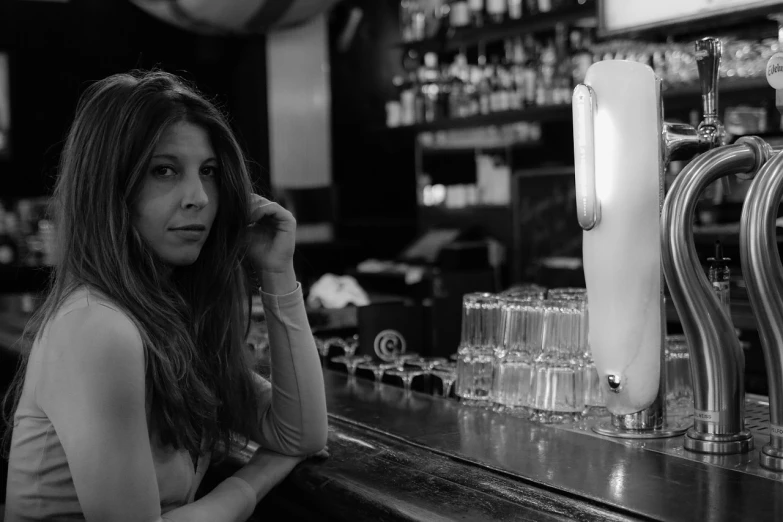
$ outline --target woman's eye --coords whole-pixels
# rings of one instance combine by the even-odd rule
[[[209,167],[204,167],[202,170],[202,175],[213,177],[217,175],[218,168],[214,166],[207,166]]]
[[[166,177],[175,173],[170,166],[162,165],[161,166],[157,166],[153,168],[153,173],[157,176]]]

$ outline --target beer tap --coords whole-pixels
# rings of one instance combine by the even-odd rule
[[[698,451],[724,453],[749,450],[753,443],[736,406],[742,402],[742,365],[737,365],[736,357],[712,357],[711,352],[743,355],[728,319],[703,303],[715,298],[702,273],[703,285],[695,271],[697,263],[691,228],[696,200],[709,183],[731,173],[751,173],[767,159],[765,148],[755,139],[732,147],[722,147],[726,138],[717,113],[717,87],[721,42],[711,38],[696,42],[705,118],[698,127],[664,122],[660,80],[648,66],[627,61],[604,61],[591,65],[583,83],[575,88],[573,98],[575,165],[578,219],[583,229],[583,259],[588,298],[589,340],[612,420],[593,429],[599,433],[619,438],[669,437],[683,433],[688,425],[669,423],[666,417],[663,384],[665,315],[662,265],[691,347],[693,365],[703,365],[694,381],[697,408],[723,413],[719,428],[703,427],[705,420],[696,420],[693,445],[686,440],[686,447]],[[693,163],[688,176],[679,175],[664,205],[664,172],[667,162],[713,148]],[[726,393],[737,394],[733,402],[718,393],[726,381]],[[730,347],[720,345],[723,333],[734,339]],[[739,435],[740,447],[720,444]],[[707,445],[699,442],[702,433],[714,434]],[[701,322],[709,323],[709,336],[701,335]]]
[[[776,220],[783,191],[783,155],[777,154],[759,172],[747,193],[742,213],[740,232],[740,251],[744,276],[752,309],[756,318],[767,373],[770,417],[770,441],[760,450],[760,465],[768,469],[783,472],[783,269],[778,251]],[[783,114],[783,55],[778,54],[770,58],[767,67],[767,78],[771,86],[776,89],[776,104],[779,111]]]
[[[664,269],[670,292],[688,342],[694,395],[694,422],[684,438],[684,448],[697,452],[716,454],[745,453],[753,448],[753,437],[744,425],[744,356],[730,317],[724,312],[703,271],[694,246],[692,225],[697,201],[708,185],[717,180],[725,180],[732,174],[749,180],[769,159],[773,152],[767,143],[756,137],[741,138],[735,145],[725,145],[725,133],[717,115],[717,89],[720,42],[715,39],[702,39],[695,45],[701,81],[704,118],[696,130],[698,142],[709,150],[687,165],[674,181],[665,200],[661,216],[663,232],[662,243]]]

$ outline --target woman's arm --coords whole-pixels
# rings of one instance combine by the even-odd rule
[[[260,402],[258,430],[249,436],[263,447],[286,455],[305,456],[318,452],[325,446],[327,435],[326,405],[323,378],[320,361],[306,314],[301,286],[297,284],[291,267],[289,271],[278,273],[261,273],[262,290],[261,294],[267,322],[272,368],[272,385],[258,375],[256,379]],[[288,294],[276,295],[270,292],[287,290]]]
[[[153,522],[162,520],[159,493],[146,417],[144,351],[138,331],[129,319],[121,313],[103,306],[90,306],[67,314],[51,326],[50,337],[57,344],[46,354],[35,392],[38,404],[50,419],[64,449],[81,508],[87,521],[114,522]],[[168,512],[165,518],[171,521],[210,522],[245,521],[252,513],[258,499],[291,470],[298,460],[280,455],[261,455],[256,460],[219,485],[211,492],[192,504]]]

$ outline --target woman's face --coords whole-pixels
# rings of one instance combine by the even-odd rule
[[[144,176],[139,195],[133,206],[133,224],[148,246],[166,263],[173,266],[185,266],[195,262],[209,233],[218,209],[218,163],[207,132],[200,126],[187,122],[178,122],[167,128],[156,145],[150,162]]]

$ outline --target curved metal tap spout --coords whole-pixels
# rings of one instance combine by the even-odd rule
[[[783,468],[783,269],[778,252],[776,236],[776,220],[783,190],[783,155],[778,154],[759,171],[748,192],[742,212],[740,234],[740,250],[744,275],[753,311],[756,317],[763,350],[768,379],[770,410],[770,443],[764,446],[760,454],[761,466],[779,471]]]
[[[699,196],[710,183],[726,175],[753,172],[768,159],[761,139],[742,140],[737,144],[714,149],[703,154],[688,165],[675,180],[664,202],[662,213],[662,250],[665,276],[688,341],[692,370],[695,409],[694,425],[685,436],[685,448],[694,451],[719,454],[739,453],[753,449],[752,434],[744,428],[744,356],[732,324],[712,290],[698,259],[694,243],[692,226],[696,204]]]

